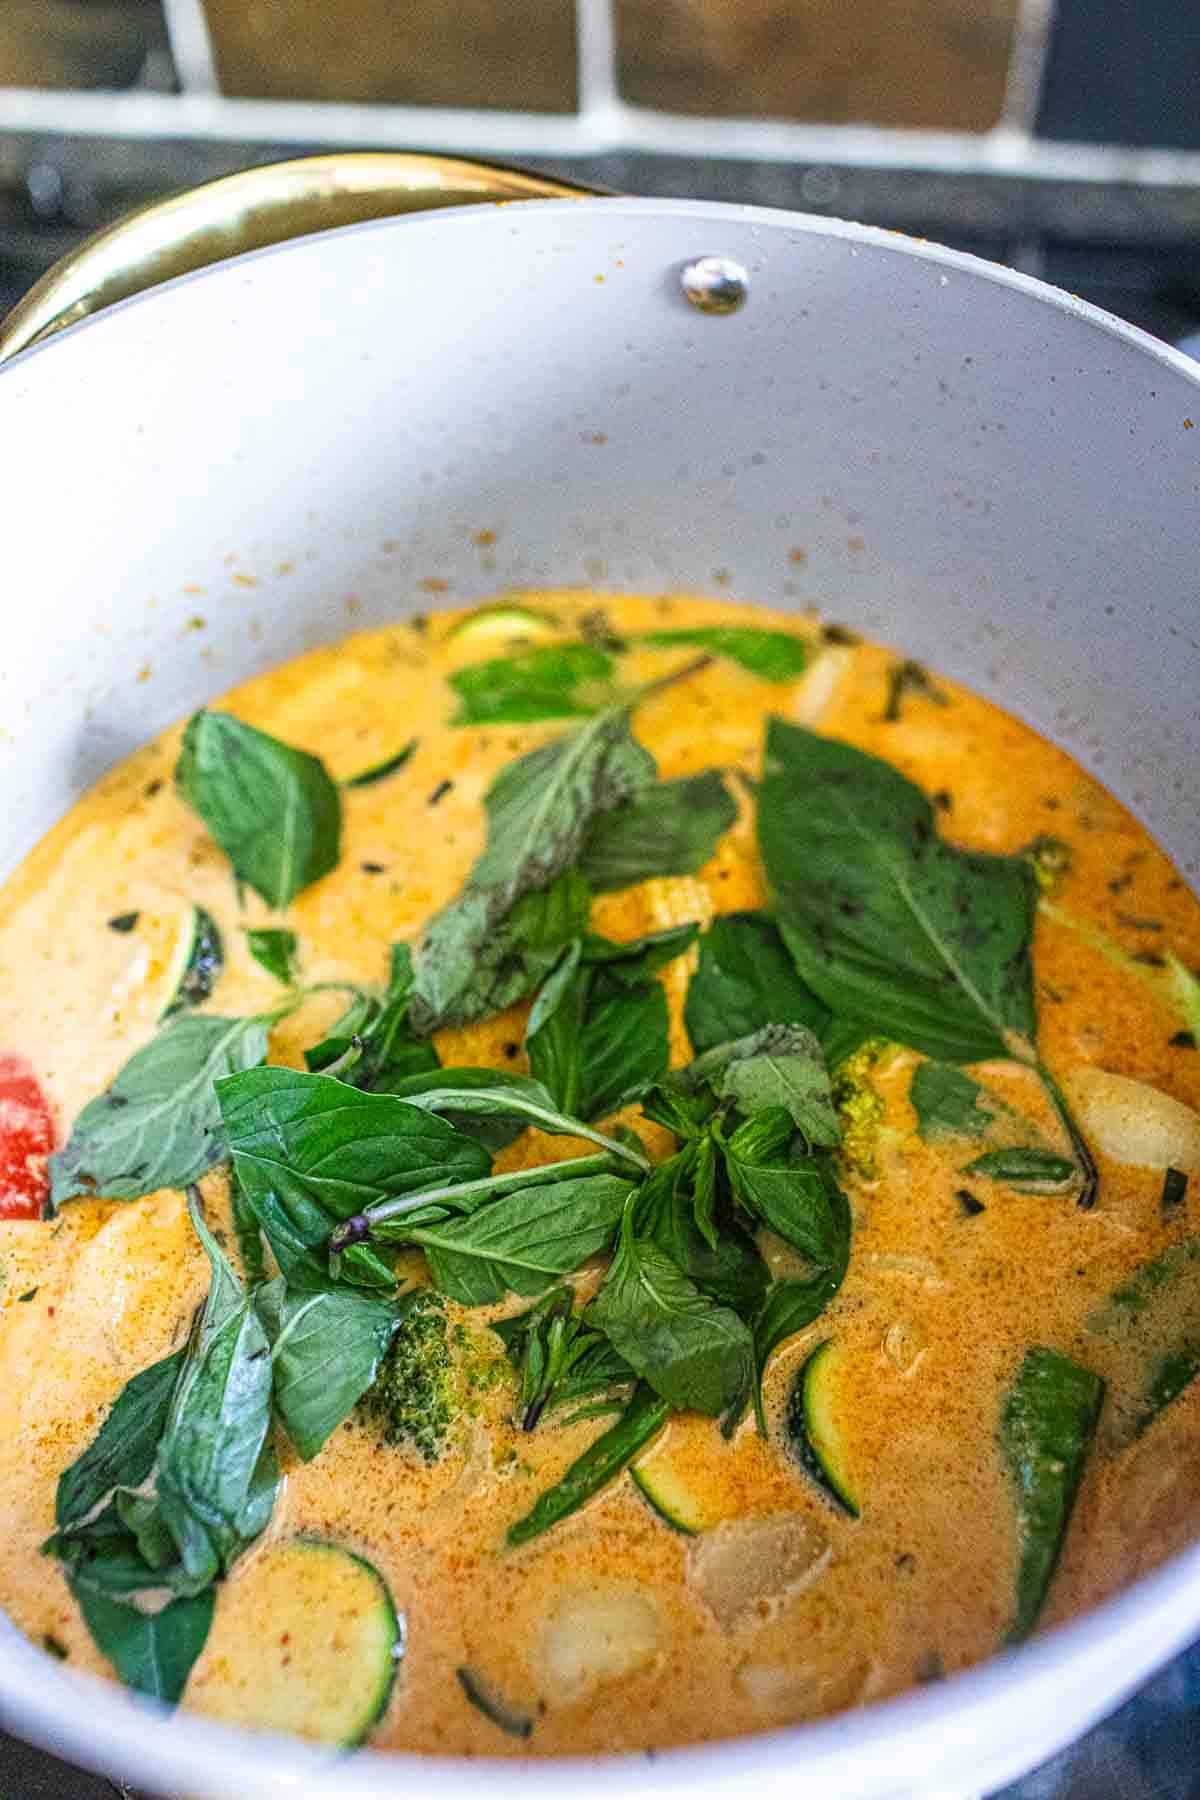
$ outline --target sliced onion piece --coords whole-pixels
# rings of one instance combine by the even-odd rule
[[[1079,1126],[1090,1144],[1115,1162],[1158,1170],[1173,1167],[1200,1174],[1200,1116],[1184,1103],[1143,1082],[1092,1067],[1080,1067],[1064,1078],[1063,1085]]]
[[[759,1518],[728,1521],[695,1539],[688,1549],[687,1570],[689,1583],[723,1628],[729,1630],[769,1615],[784,1600],[799,1592],[822,1573],[830,1558],[829,1536],[819,1523],[803,1514],[780,1514]]]
[[[567,1591],[547,1619],[542,1636],[542,1665],[547,1696],[567,1703],[600,1683],[630,1674],[654,1660],[659,1642],[658,1614],[652,1603],[632,1586],[607,1585]]]

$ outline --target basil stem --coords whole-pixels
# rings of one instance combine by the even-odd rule
[[[1089,1210],[1095,1205],[1099,1184],[1099,1171],[1089,1148],[1072,1115],[1066,1098],[1054,1077],[1043,1063],[1039,1061],[1032,1065],[1061,1125],[1068,1136],[1081,1175],[1081,1187],[1077,1202],[1079,1208]]]
[[[409,1102],[431,1112],[461,1113],[502,1112],[541,1127],[550,1134],[575,1137],[592,1142],[635,1169],[640,1176],[650,1173],[651,1163],[641,1152],[573,1117],[540,1105],[515,1089],[504,1089],[502,1093],[503,1105],[493,1104],[492,1096],[479,1089],[447,1089],[431,1088],[421,1093],[404,1096]]]
[[[385,1241],[403,1238],[403,1232],[377,1230],[380,1225],[441,1202],[455,1202],[481,1194],[494,1198],[508,1192],[517,1191],[580,1176],[619,1172],[614,1156],[608,1151],[594,1155],[485,1177],[454,1185],[444,1185],[384,1200],[368,1207],[336,1228],[329,1241],[330,1252],[341,1252],[351,1245],[377,1236]]]

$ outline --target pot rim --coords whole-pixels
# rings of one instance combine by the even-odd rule
[[[579,222],[607,215],[659,215],[791,230],[801,235],[822,236],[896,254],[969,275],[1027,296],[1146,353],[1200,388],[1200,361],[1108,310],[1028,273],[952,247],[887,228],[839,218],[744,203],[581,193],[577,197],[496,200],[356,221],[266,245],[170,277],[34,341],[0,366],[0,379],[43,354],[69,334],[73,338],[133,306],[151,304],[187,283],[219,280],[226,269],[242,270],[260,259],[309,250],[316,240],[332,243],[352,234],[403,229],[414,232],[468,227],[475,218],[492,214],[498,206],[518,212],[529,210]],[[711,248],[696,255],[720,254]]]
[[[791,1786],[797,1773],[824,1775],[829,1793],[879,1786],[883,1772],[908,1791],[906,1755],[926,1751],[935,1731],[942,1745],[972,1743],[982,1717],[1002,1704],[1019,1736],[1021,1715],[1052,1687],[1058,1695],[1103,1690],[1098,1713],[1111,1707],[1117,1641],[1126,1693],[1193,1637],[1200,1622],[1200,1542],[1081,1617],[928,1689],[912,1692],[835,1717],[743,1737],[656,1752],[563,1758],[486,1759],[486,1779],[508,1793],[535,1783],[566,1793],[585,1782],[594,1793],[673,1794],[686,1785],[692,1800],[749,1775]],[[184,1711],[168,1715],[107,1682],[57,1665],[0,1616],[0,1718],[8,1728],[57,1752],[162,1789],[181,1784],[237,1793],[249,1777],[276,1794],[383,1797],[406,1775],[417,1775],[429,1792],[448,1795],[476,1790],[481,1760],[364,1749],[348,1761],[296,1741],[226,1728]],[[566,231],[595,231],[592,220],[633,214],[692,218],[709,228],[728,222],[833,239],[954,270],[1014,291],[1143,352],[1200,390],[1200,363],[1104,310],[1014,269],[884,229],[779,209],[700,201],[616,198],[512,201],[516,209],[556,210]],[[105,319],[129,307],[163,303],[184,282],[236,279],[255,258],[313,252],[311,237],[265,247],[178,277],[86,318],[15,356],[0,378],[27,371],[63,337],[104,329]],[[355,223],[317,234],[331,240],[363,231],[468,229],[473,215],[495,210],[488,202],[438,215],[410,215]],[[718,231],[696,253],[720,252]],[[980,1771],[980,1786],[995,1785],[998,1770]]]

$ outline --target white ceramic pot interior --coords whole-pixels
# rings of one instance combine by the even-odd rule
[[[1065,745],[1133,807],[1194,881],[1200,860],[1195,771],[1200,761],[1200,632],[1195,571],[1200,507],[1200,394],[1196,366],[1119,323],[1011,273],[887,234],[803,217],[685,202],[587,201],[472,209],[358,227],[263,253],[173,284],[34,349],[0,376],[0,461],[6,601],[0,662],[0,869],[12,863],[99,773],[158,729],[230,683],[352,629],[516,586],[583,584],[625,590],[701,589],[798,609],[810,604],[987,692]],[[1200,1552],[1066,1631],[932,1692],[821,1725],[654,1760],[489,1768],[488,1782],[558,1793],[793,1792],[802,1774],[826,1795],[980,1791],[1030,1766],[1096,1717],[1200,1627]],[[182,1715],[165,1725],[115,1692],[87,1688],[7,1632],[0,1641],[0,1713],[14,1729],[159,1789],[228,1794],[390,1794],[411,1778],[448,1795],[475,1791],[473,1766],[361,1757],[336,1769],[298,1748],[252,1745]],[[680,268],[703,253],[734,257],[749,272],[749,302],[730,317],[699,314],[680,297]]]

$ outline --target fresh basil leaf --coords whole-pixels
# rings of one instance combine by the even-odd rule
[[[602,650],[586,643],[566,643],[535,648],[507,658],[497,658],[462,668],[447,677],[461,704],[450,723],[458,725],[531,722],[549,718],[591,716],[613,701],[614,663]]]
[[[568,1162],[561,1181],[536,1185],[510,1193],[470,1215],[413,1230],[408,1239],[424,1249],[434,1285],[451,1299],[472,1306],[500,1300],[509,1292],[538,1295],[558,1277],[574,1269],[612,1242],[632,1183],[615,1175],[571,1176]]]
[[[810,1144],[828,1148],[840,1142],[840,1127],[831,1097],[830,1081],[819,1041],[802,1025],[773,1025],[732,1042],[712,1047],[673,1078],[679,1085],[693,1092],[707,1083],[722,1098],[733,1101],[741,1112],[751,1114],[782,1106]]]
[[[267,1341],[238,1277],[204,1224],[192,1191],[188,1209],[212,1269],[208,1296],[187,1347],[135,1376],[118,1398],[92,1444],[60,1480],[56,1503],[58,1530],[43,1548],[64,1560],[69,1583],[98,1646],[128,1684],[173,1703],[206,1636],[212,1610],[212,1585],[267,1525],[280,1481],[270,1434],[271,1369]]]
[[[764,1045],[761,1050],[730,1062],[722,1073],[720,1094],[733,1100],[740,1111],[750,1114],[772,1107],[783,1106],[810,1145],[829,1147],[840,1141],[840,1126],[831,1100],[829,1079],[817,1040],[802,1027],[767,1028],[789,1034],[785,1042]]]
[[[549,1134],[584,1138],[613,1153],[617,1160],[643,1176],[650,1167],[642,1151],[621,1139],[609,1137],[581,1120],[557,1111],[548,1092],[536,1081],[528,1077],[503,1075],[495,1070],[446,1070],[442,1080],[419,1092],[417,1083],[410,1084],[409,1097],[411,1103],[441,1114],[504,1120],[529,1124]]]
[[[698,1225],[695,1186],[699,1145],[690,1145],[654,1169],[638,1195],[635,1234],[650,1240],[703,1291],[744,1316],[753,1317],[769,1283],[769,1272],[752,1239],[735,1223],[723,1219],[714,1246],[707,1242]]]
[[[216,1093],[238,1180],[257,1212],[259,1196],[269,1192],[292,1222],[300,1241],[311,1247],[324,1241],[338,1222],[363,1212],[370,1202],[427,1188],[469,1181],[489,1173],[490,1160],[483,1148],[427,1108],[391,1096],[362,1093],[331,1077],[269,1066],[219,1082]]]
[[[268,1027],[261,1019],[186,1014],[172,1020],[124,1065],[108,1090],[88,1104],[75,1121],[67,1146],[49,1157],[51,1209],[72,1198],[97,1194],[110,1198],[137,1198],[163,1188],[184,1189],[227,1155],[213,1084],[216,1079],[261,1065],[267,1053]]]
[[[699,966],[688,987],[684,1022],[696,1054],[725,1042],[746,1036],[770,1024],[802,1024],[821,1037],[830,1021],[828,1009],[803,982],[773,921],[763,912],[744,912],[718,917],[700,941]]]
[[[238,1186],[245,1212],[268,1243],[277,1265],[289,1286],[318,1285],[329,1275],[324,1250],[329,1236],[328,1217],[323,1208],[313,1202],[310,1207],[285,1207],[268,1187],[260,1187],[244,1192]]]
[[[1025,859],[957,849],[939,837],[932,806],[924,794],[890,765],[842,743],[775,719],[769,725],[765,769],[757,804],[759,841],[785,939],[803,979],[835,1013],[871,1021],[872,1033],[893,1038],[935,1058],[961,1063],[1008,1056],[1032,1064],[1037,1025],[1032,982],[1031,946],[1037,899],[1036,880]]]
[[[139,1599],[150,1594],[188,1597],[204,1591],[211,1583],[206,1574],[195,1580],[184,1570],[175,1551],[174,1539],[168,1536],[174,1563],[169,1567],[151,1565],[142,1553],[134,1532],[122,1520],[119,1503],[129,1497],[128,1490],[120,1489],[100,1515],[76,1531],[56,1533],[41,1546],[44,1553],[58,1557],[64,1563],[64,1575],[77,1596],[85,1591],[126,1606],[134,1607]],[[157,1501],[151,1496],[149,1505],[157,1507]]]
[[[714,856],[719,840],[737,819],[737,806],[717,770],[659,783],[641,790],[624,804],[598,818],[589,830],[580,855],[580,869],[594,892],[608,892],[650,879],[695,874]]]
[[[117,1487],[136,1489],[145,1481],[152,1469],[186,1351],[182,1347],[131,1378],[117,1396],[96,1437],[60,1477],[56,1491],[55,1516],[59,1531],[79,1525],[98,1513]]]
[[[787,1162],[797,1131],[791,1114],[785,1106],[766,1107],[743,1121],[724,1143],[726,1158],[758,1167],[765,1167]]]
[[[409,761],[417,746],[418,740],[413,738],[397,752],[389,757],[364,769],[343,781],[342,786],[348,789],[359,789],[374,785],[397,772]]]
[[[838,1182],[829,1158],[811,1158],[811,1166],[819,1173],[823,1187],[826,1215],[824,1222],[814,1222],[811,1241],[820,1254],[813,1257],[814,1271],[810,1276],[772,1281],[753,1320],[756,1372],[755,1402],[760,1431],[765,1432],[761,1386],[768,1359],[779,1345],[818,1319],[841,1288],[849,1262],[852,1225],[849,1203]],[[725,1424],[730,1430],[737,1419],[731,1412]]]
[[[281,1276],[260,1291],[257,1306],[272,1346],[275,1406],[294,1447],[304,1461],[311,1460],[374,1382],[400,1314],[394,1300],[338,1286],[314,1273],[304,1274],[294,1262],[289,1280]]]
[[[284,986],[291,986],[296,978],[295,960],[298,948],[298,938],[294,931],[281,928],[246,928],[247,945],[251,955],[265,970]]]
[[[592,969],[605,994],[643,984],[689,949],[699,936],[699,924],[688,922],[623,942],[608,939],[590,932],[582,939],[581,954],[583,964]]]
[[[471,1117],[488,1117],[511,1121],[529,1121],[530,1109],[554,1111],[552,1098],[542,1083],[531,1076],[510,1073],[490,1067],[454,1067],[411,1078],[406,1085],[406,1095],[412,1103],[447,1117],[456,1112],[464,1119]]]
[[[1087,1329],[1094,1334],[1138,1330],[1160,1291],[1171,1286],[1183,1276],[1191,1277],[1192,1266],[1200,1263],[1200,1235],[1179,1240],[1154,1259],[1140,1266],[1109,1298],[1107,1303],[1092,1313],[1087,1320]]]
[[[516,1098],[542,1108],[554,1106],[550,1094],[538,1080],[485,1067],[444,1069],[437,1067],[395,1082],[391,1091],[415,1105],[428,1106],[460,1131],[472,1137],[493,1154],[508,1146],[528,1128],[529,1117],[506,1102]],[[470,1095],[463,1105],[455,1106],[455,1095]]]
[[[210,1289],[176,1387],[156,1459],[155,1486],[161,1516],[178,1547],[185,1571],[193,1580],[212,1580],[224,1573],[269,1517],[270,1503],[260,1521],[260,1459],[268,1445],[272,1381],[269,1344],[253,1303],[200,1216],[193,1197],[188,1197],[193,1225],[209,1259],[212,1275]]]
[[[868,1023],[842,1015],[832,1017],[819,1033],[827,1068],[835,1076],[844,1064],[868,1043],[874,1042],[882,1044],[887,1041],[873,1030]]]
[[[968,1175],[982,1176],[1020,1192],[1030,1194],[1044,1194],[1060,1192],[1078,1180],[1079,1171],[1074,1160],[1045,1149],[1015,1146],[988,1152],[974,1159],[963,1172]]]
[[[517,1316],[493,1322],[492,1329],[500,1337],[520,1379],[519,1414],[524,1431],[534,1430],[544,1412],[633,1382],[633,1371],[598,1332],[587,1326],[575,1307],[575,1291],[563,1284],[548,1291],[531,1309]]]
[[[788,1339],[806,1328],[822,1315],[838,1292],[843,1278],[834,1270],[819,1270],[810,1277],[776,1280],[769,1285],[753,1324],[756,1360],[759,1382],[773,1351]]]
[[[505,906],[536,888],[545,887],[560,871],[576,862],[584,840],[595,819],[651,786],[657,773],[653,757],[632,737],[629,707],[612,708],[502,768],[485,797],[488,830],[485,848],[472,871],[471,884],[503,897]]]
[[[193,715],[185,731],[174,778],[181,797],[196,811],[232,865],[237,879],[252,888],[267,905],[282,910],[302,890],[336,867],[340,852],[340,796],[319,758],[295,749],[225,713],[202,710]]]
[[[753,1343],[748,1328],[737,1314],[702,1292],[652,1240],[634,1237],[632,1208],[626,1210],[615,1256],[586,1314],[637,1373],[676,1408],[696,1410],[714,1416],[734,1405],[751,1387],[754,1365]]]
[[[983,1087],[958,1067],[935,1061],[924,1061],[914,1071],[910,1087],[910,1099],[916,1113],[918,1134],[924,1141],[935,1142],[950,1135],[982,1139],[995,1122],[999,1108]]]
[[[527,1543],[579,1509],[589,1499],[607,1485],[661,1429],[673,1411],[669,1402],[656,1395],[648,1385],[640,1382],[620,1418],[571,1464],[560,1480],[542,1494],[524,1517],[510,1525],[505,1536],[510,1549]]]
[[[642,1111],[645,1117],[662,1126],[683,1141],[692,1141],[701,1135],[717,1107],[716,1099],[706,1086],[694,1094],[686,1093],[677,1083],[679,1075],[670,1075],[667,1082],[653,1089],[642,1101]]]
[[[583,928],[586,918],[565,929],[562,911],[578,912],[577,887],[568,886],[556,921],[538,915],[521,920],[519,931],[494,952],[498,926],[522,898],[545,889],[576,862],[585,837],[594,820],[654,782],[654,759],[632,738],[628,706],[613,708],[508,765],[494,781],[484,801],[488,819],[487,842],[461,895],[431,921],[417,949],[417,1028],[427,1031],[440,1021],[463,1021],[479,1016],[497,991],[507,1005],[548,973],[563,946]],[[507,964],[534,945],[549,948],[552,922],[558,926],[554,953],[522,985],[511,976],[503,980]],[[481,991],[476,970],[486,950],[493,958]]]
[[[588,1010],[579,1039],[580,1071],[578,1114],[585,1119],[604,1118],[639,1098],[666,1074],[670,1059],[668,1010],[665,992],[657,982],[627,991]]]
[[[416,1037],[408,1020],[414,978],[409,945],[398,942],[391,947],[388,985],[382,996],[358,993],[324,1040],[304,1053],[309,1072],[328,1072],[361,1090],[380,1093],[396,1093],[413,1077],[439,1068],[438,1052],[428,1040]]]
[[[216,1593],[210,1588],[195,1596],[176,1599],[152,1613],[113,1601],[67,1577],[96,1647],[107,1657],[124,1685],[170,1707],[179,1703],[193,1665],[203,1649],[211,1626]]]
[[[266,1268],[262,1235],[258,1220],[235,1178],[230,1179],[231,1221],[238,1249],[243,1278],[249,1287],[256,1287],[266,1280]]]
[[[693,1214],[697,1228],[711,1250],[715,1251],[717,1246],[717,1231],[716,1216],[718,1157],[715,1143],[711,1134],[706,1134],[698,1141],[693,1179]]]
[[[582,947],[578,938],[565,951],[536,996],[527,1023],[525,1046],[532,1075],[544,1086],[559,1109],[569,1113],[577,1112],[582,1069],[580,1038],[590,980],[589,974],[580,967]]]
[[[806,1157],[763,1164],[742,1160],[730,1149],[727,1153],[727,1166],[735,1194],[748,1211],[796,1250],[820,1267],[832,1267],[838,1258],[840,1240],[837,1220],[831,1211],[825,1173],[818,1159]]]
[[[591,935],[569,947],[536,998],[527,1029],[526,1048],[534,1074],[545,1081],[560,1108],[587,1118],[603,1117],[640,1098],[665,1074],[669,1064],[669,1022],[664,991],[652,979],[654,973],[686,948],[695,936],[696,926],[677,927],[624,945]]]
[[[642,635],[642,642],[661,647],[692,645],[733,661],[752,675],[773,682],[793,681],[804,673],[811,659],[812,650],[807,640],[787,632],[768,628],[741,626],[716,626],[659,630]]]
[[[374,1044],[368,1044],[360,1068],[360,1079],[350,1084],[370,1093],[402,1096],[410,1082],[435,1075],[441,1066],[437,1050],[429,1039],[417,1039],[401,1033],[387,1045],[386,1053],[377,1053]]]
[[[494,906],[489,893],[465,889],[462,898],[434,920],[421,951],[427,990],[414,998],[414,1014],[420,1029],[431,1030],[443,1024],[463,1024],[498,1013],[522,998],[551,972],[564,950],[586,928],[591,902],[590,890],[576,870],[567,868],[547,887],[523,896],[493,922]]]
[[[623,1161],[627,1147],[617,1146],[619,1156],[612,1149],[562,1162],[538,1164],[530,1168],[512,1170],[458,1185],[424,1189],[415,1195],[376,1203],[363,1215],[350,1219],[335,1230],[330,1239],[331,1269],[334,1257],[341,1258],[349,1244],[360,1248],[369,1241],[391,1244],[409,1242],[413,1229],[433,1225],[454,1214],[468,1214],[495,1203],[501,1196],[561,1181],[567,1172],[574,1179],[593,1174],[618,1174],[628,1181],[632,1176]]]
[[[153,1571],[167,1571],[176,1560],[176,1545],[165,1522],[157,1495],[120,1489],[113,1495],[117,1516],[133,1537],[140,1557]]]
[[[1148,1374],[1140,1409],[1128,1430],[1131,1437],[1141,1436],[1159,1414],[1186,1390],[1200,1373],[1200,1349],[1185,1347],[1164,1353],[1154,1364]]]

